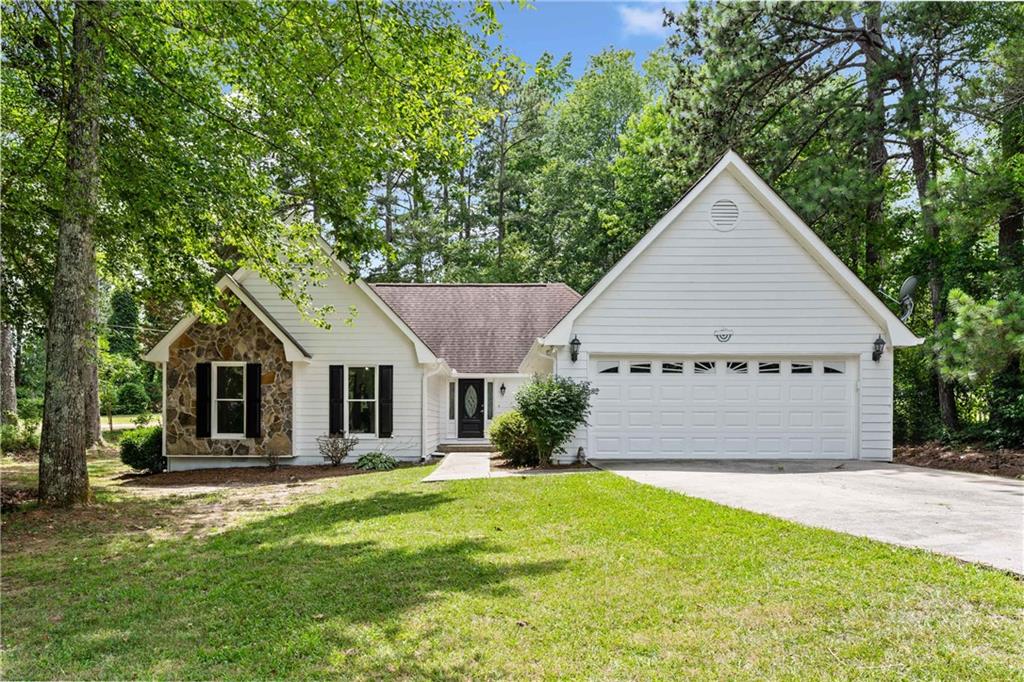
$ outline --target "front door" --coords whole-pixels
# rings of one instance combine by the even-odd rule
[[[484,379],[460,379],[458,383],[458,408],[459,412],[458,433],[458,438],[483,438],[484,434]]]

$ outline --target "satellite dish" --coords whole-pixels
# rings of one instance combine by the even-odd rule
[[[918,277],[910,275],[903,283],[900,289],[899,296],[899,300],[901,307],[901,312],[900,319],[905,322],[912,314],[914,309],[913,294],[918,284]]]

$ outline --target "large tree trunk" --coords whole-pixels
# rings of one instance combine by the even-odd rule
[[[889,156],[884,142],[886,126],[886,108],[884,91],[887,77],[882,61],[881,47],[883,43],[880,4],[874,3],[866,6],[864,21],[864,37],[859,41],[861,51],[865,56],[867,170],[872,185],[866,210],[864,238],[866,283],[874,290],[878,285],[878,269],[881,262],[881,246],[879,242],[884,230],[885,172]]]
[[[921,99],[909,64],[905,64],[897,76],[907,104],[906,123],[909,130],[908,143],[924,232],[933,254],[928,261],[929,277],[928,284],[932,314],[933,329],[937,330],[946,318],[947,307],[945,298],[943,269],[937,253],[941,234],[941,229],[935,214],[934,198],[935,164],[926,145],[922,125]],[[940,374],[936,365],[935,372],[937,399],[941,421],[946,428],[953,430],[958,429],[959,423],[953,385]]]
[[[17,423],[17,398],[15,369],[16,365],[15,338],[14,328],[5,322],[0,325],[0,418],[4,424]]]
[[[65,115],[67,123],[64,205],[58,229],[54,292],[48,323],[45,393],[39,468],[39,498],[45,505],[64,506],[87,501],[90,495],[85,451],[89,447],[95,415],[89,405],[96,361],[96,267],[93,234],[98,210],[100,185],[99,164],[104,55],[100,24],[107,10],[106,2],[75,2],[71,74]]]
[[[1014,192],[1009,204],[999,220],[998,253],[1005,268],[1019,270],[1024,264],[1024,196]],[[1024,95],[1024,83],[1012,83],[1005,99],[1007,106],[1000,131],[1002,154],[1004,159],[1008,160],[1019,154],[1024,154],[1024,104],[1021,100]]]

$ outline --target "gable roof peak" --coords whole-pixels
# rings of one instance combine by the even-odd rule
[[[866,313],[884,328],[894,346],[917,346],[925,341],[917,337],[831,250],[764,179],[734,150],[729,149],[669,210],[580,300],[540,341],[545,345],[564,345],[568,343],[573,322],[642,253],[727,169],[736,171],[731,173],[754,198],[760,200],[779,223],[846,292]]]

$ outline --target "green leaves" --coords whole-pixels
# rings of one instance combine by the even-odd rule
[[[554,453],[562,451],[566,442],[571,438],[577,427],[584,425],[590,410],[590,397],[598,391],[587,382],[578,382],[563,376],[545,376],[535,378],[518,392],[516,398],[517,407],[536,443],[542,463],[548,461]]]
[[[101,264],[109,278],[137,279],[150,296],[177,301],[204,315],[215,315],[217,297],[212,285],[221,273],[248,266],[279,286],[285,296],[314,316],[305,292],[312,270],[325,260],[317,244],[321,233],[331,236],[339,257],[354,259],[380,242],[365,220],[369,189],[383,170],[392,167],[415,168],[425,158],[456,159],[483,118],[472,96],[484,67],[484,43],[461,25],[453,6],[439,3],[180,3],[122,3],[103,25],[108,71],[103,98]],[[31,248],[41,247],[31,262],[44,261],[53,218],[58,212],[61,158],[47,153],[61,128],[59,100],[69,60],[69,14],[61,3],[24,3],[5,6],[5,54],[11,55],[2,74],[5,99],[4,135],[17,142],[4,168],[5,216],[16,217],[29,239],[7,258],[28,273]],[[30,296],[26,273],[16,282],[5,277],[5,287],[23,307]],[[467,27],[492,24],[494,18],[483,3],[463,18]]]
[[[1003,298],[979,302],[963,291],[954,288],[949,294],[950,317],[939,330],[934,345],[943,374],[951,378],[970,383],[976,383],[993,377],[1012,363],[1024,358],[1024,292],[1009,292]]]

